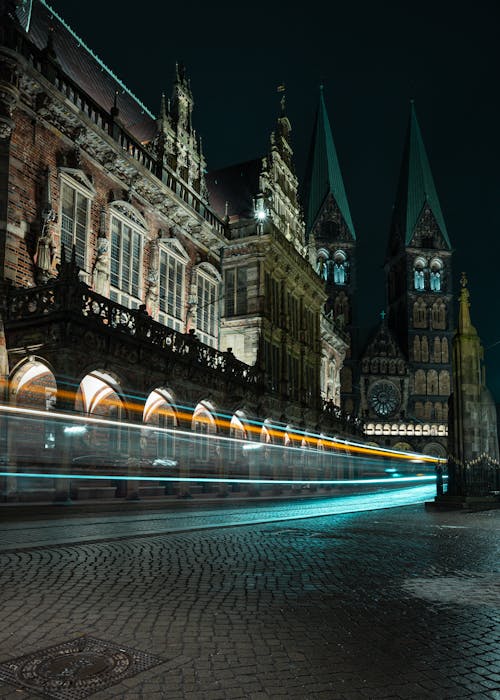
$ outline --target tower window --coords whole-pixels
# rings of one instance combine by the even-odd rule
[[[442,283],[442,270],[443,266],[441,261],[436,258],[431,261],[430,268],[430,274],[429,278],[430,288],[431,291],[437,292],[441,291]]]
[[[338,251],[334,254],[333,265],[333,280],[336,285],[343,285],[347,284],[348,278],[348,264],[346,254],[342,251]]]
[[[414,289],[417,291],[423,291],[425,287],[425,274],[424,276],[425,260],[422,258],[417,258],[414,265]]]

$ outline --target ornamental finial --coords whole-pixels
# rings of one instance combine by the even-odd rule
[[[461,278],[460,283],[462,288],[468,287],[467,286],[468,282],[465,271],[461,273]]]

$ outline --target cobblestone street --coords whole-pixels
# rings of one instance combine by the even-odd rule
[[[131,516],[130,537],[107,541],[29,546],[33,539],[26,534],[22,545],[17,534],[8,547],[9,526],[2,526],[0,663],[85,635],[160,657],[160,663],[93,694],[92,698],[196,699],[263,698],[477,698],[500,699],[500,641],[499,510],[480,513],[426,513],[421,504],[397,508],[199,531],[162,533],[136,537]],[[1,699],[40,697],[17,685],[0,681]],[[60,520],[62,531],[70,521]]]

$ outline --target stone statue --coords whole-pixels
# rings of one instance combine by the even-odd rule
[[[41,228],[37,237],[35,254],[34,258],[35,266],[35,280],[37,284],[45,284],[52,275],[55,247],[51,229],[51,225],[57,220],[57,215],[52,207],[51,198],[50,169],[47,167],[44,194],[45,203],[41,218]]]
[[[157,238],[152,240],[150,243],[150,256],[148,278],[148,286],[146,294],[146,305],[149,312],[152,317],[156,319],[159,305],[159,249],[162,236],[161,228],[158,232]]]
[[[106,236],[106,214],[104,209],[101,209],[101,215],[99,235],[97,239],[96,254],[96,258],[93,271],[93,286],[95,291],[100,295],[107,296],[109,292],[110,264],[109,253],[109,242]]]

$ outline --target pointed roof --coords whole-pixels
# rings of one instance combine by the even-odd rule
[[[425,148],[417,118],[414,104],[412,100],[407,131],[393,220],[392,230],[400,230],[404,237],[405,245],[410,244],[420,218],[425,206],[429,207],[439,228],[444,240],[450,249],[451,246],[444,219]]]
[[[306,172],[305,182],[306,194],[305,198],[307,231],[311,230],[323,204],[328,195],[332,194],[344,219],[346,225],[353,238],[356,238],[348,202],[325,103],[323,93],[323,86],[320,86],[320,94]]]

